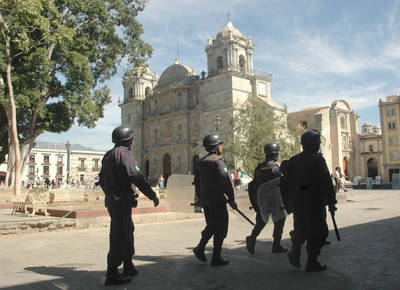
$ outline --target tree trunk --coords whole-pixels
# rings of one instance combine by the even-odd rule
[[[14,180],[15,174],[14,176],[15,167],[14,169],[15,163],[15,157],[13,145],[11,143],[10,138],[7,139],[9,139],[8,143],[9,152],[8,150],[8,154],[7,173],[8,171],[7,178],[7,186],[9,187],[14,186]],[[9,131],[10,133],[10,130]]]
[[[14,172],[15,176],[14,183],[14,197],[21,195],[21,173],[20,150],[17,129],[16,109],[15,102],[13,92],[12,80],[11,75],[11,66],[10,43],[10,37],[4,37],[5,43],[5,48],[6,70],[6,75],[8,94],[9,99],[8,110],[8,116],[7,114],[9,125],[11,121],[11,137],[9,129],[9,138],[14,149],[15,163]]]

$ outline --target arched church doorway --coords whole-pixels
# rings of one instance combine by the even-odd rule
[[[167,153],[166,153],[163,158],[163,173],[165,181],[165,185],[167,184],[167,180],[169,176],[170,176],[172,172],[171,171],[171,156]]]
[[[343,169],[342,173],[347,180],[348,177],[348,161],[346,157],[344,157],[343,160]]]
[[[192,173],[194,176],[197,172],[197,164],[199,160],[199,156],[197,155],[196,154],[193,158],[192,171]]]
[[[374,177],[378,175],[378,171],[377,160],[375,158],[371,158],[367,160],[368,177],[376,178]]]

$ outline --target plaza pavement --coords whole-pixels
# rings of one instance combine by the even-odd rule
[[[339,204],[336,216],[342,240],[338,243],[332,230],[332,222],[328,220],[331,244],[323,248],[320,261],[328,264],[328,270],[324,272],[312,273],[303,272],[306,260],[305,249],[302,255],[302,270],[295,270],[288,262],[285,254],[271,254],[273,226],[269,223],[259,237],[256,247],[256,255],[252,256],[247,253],[244,243],[245,236],[249,234],[252,228],[245,220],[236,213],[231,212],[228,236],[224,244],[223,256],[230,259],[228,266],[214,268],[195,259],[191,251],[198,241],[204,225],[203,219],[137,225],[135,231],[136,256],[133,258],[140,273],[128,285],[107,287],[111,289],[400,289],[400,213],[400,191],[388,190],[350,190],[348,194],[348,203]],[[105,289],[104,283],[108,245],[108,228],[74,230],[14,235],[0,236],[0,289]],[[283,245],[289,247],[290,243],[288,234],[292,227],[292,216],[289,216],[285,225]],[[239,205],[254,221],[254,213],[250,213],[244,198],[239,200]],[[212,241],[207,249],[208,260],[212,252]]]

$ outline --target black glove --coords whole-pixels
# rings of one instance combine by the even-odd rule
[[[238,208],[238,206],[236,202],[234,201],[229,201],[229,203],[232,208],[232,209],[237,210]]]
[[[158,197],[156,197],[153,199],[154,207],[157,207],[159,205],[159,201]]]
[[[337,207],[335,205],[331,204],[332,205],[328,205],[329,210],[332,214],[333,213],[337,210]]]

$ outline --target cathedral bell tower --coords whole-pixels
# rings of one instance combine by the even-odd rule
[[[157,83],[158,79],[157,73],[152,73],[148,67],[144,68],[144,72],[140,71],[137,72],[137,75],[134,74],[130,76],[124,77],[122,82],[124,87],[124,104],[134,100],[144,100],[146,96],[151,95],[153,89]],[[139,68],[136,70],[140,70],[143,68]]]
[[[250,36],[246,39],[240,31],[234,27],[232,23],[228,21],[225,27],[217,34],[215,38],[209,38],[205,49],[207,56],[208,76],[210,77],[229,71],[238,71],[246,74],[253,75],[253,56],[254,48]]]

